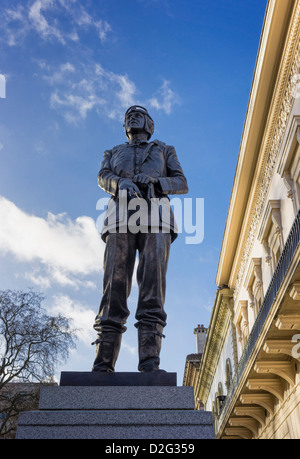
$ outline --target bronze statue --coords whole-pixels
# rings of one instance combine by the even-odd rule
[[[154,123],[147,110],[143,107],[136,105],[126,110],[124,129],[129,142],[105,151],[98,177],[98,185],[112,196],[107,211],[107,217],[103,226],[102,237],[106,244],[104,264],[103,295],[94,328],[98,333],[96,356],[92,371],[113,372],[120,348],[122,335],[126,330],[125,324],[129,314],[127,299],[131,290],[132,277],[137,250],[140,256],[137,271],[137,280],[139,291],[135,325],[138,329],[139,371],[150,372],[159,370],[161,342],[167,316],[164,310],[166,275],[170,246],[176,237],[176,225],[167,194],[184,194],[188,192],[188,186],[174,148],[158,140],[149,141],[154,131]],[[138,227],[138,221],[134,228],[129,227],[128,222],[132,213],[132,201],[148,206],[148,215],[151,220],[152,205],[163,202],[169,213],[167,224],[160,209],[157,225],[151,226],[150,219],[148,227]]]

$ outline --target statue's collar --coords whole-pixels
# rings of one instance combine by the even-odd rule
[[[138,139],[132,142],[133,143],[127,142],[125,142],[126,145],[131,146],[137,146],[143,144],[148,145],[152,144],[156,144],[156,146],[159,142],[158,140],[154,140],[148,143],[146,140],[140,140]]]
[[[136,139],[131,142],[125,142],[130,146],[138,146],[142,144],[148,145],[147,144],[149,143],[145,140]]]

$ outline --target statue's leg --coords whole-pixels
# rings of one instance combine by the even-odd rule
[[[115,372],[115,366],[118,356],[121,344],[121,338],[122,334],[114,332],[102,332],[97,336],[99,336],[95,343],[96,343],[96,357],[93,366],[93,371],[108,372]]]
[[[139,360],[138,371],[156,371],[159,369],[161,344],[163,328],[165,327],[167,315],[164,310],[166,283],[166,277],[170,246],[171,244],[171,235],[162,233],[154,234],[140,234],[138,239],[139,259],[139,263],[137,271],[137,280],[139,287],[139,297],[136,315],[137,322],[135,325],[138,329]]]
[[[142,372],[150,372],[159,370],[160,358],[161,344],[162,338],[164,335],[162,334],[163,328],[161,325],[152,323],[148,325],[144,324],[140,324],[138,327],[138,343],[139,359],[138,370]]]
[[[94,342],[97,344],[96,353],[96,357],[93,368],[94,371],[114,371],[115,364],[119,353],[122,333],[126,331],[125,323],[129,315],[129,311],[127,305],[127,299],[130,293],[136,252],[135,245],[135,237],[131,233],[123,234],[118,233],[107,236],[104,260],[103,294],[98,315],[96,317],[94,328],[98,333],[98,339]]]

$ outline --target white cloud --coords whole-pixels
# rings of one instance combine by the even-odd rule
[[[88,95],[86,98],[81,96],[70,94],[62,97],[56,92],[51,95],[50,103],[51,107],[56,109],[60,107],[64,109],[64,116],[67,121],[71,123],[76,123],[80,119],[85,119],[88,112],[94,107],[96,103],[96,98],[92,95]]]
[[[77,0],[27,0],[22,3],[18,3],[14,9],[10,8],[5,9],[0,24],[3,30],[2,39],[6,39],[10,46],[22,45],[29,33],[35,33],[45,41],[52,43],[56,42],[64,45],[76,42],[77,56],[80,48],[80,58],[73,61],[68,61],[55,67],[50,65],[44,60],[38,62],[44,80],[51,86],[55,87],[50,96],[50,105],[53,109],[58,110],[68,123],[76,124],[87,117],[90,112],[95,111],[101,116],[108,117],[112,119],[123,120],[125,110],[131,105],[137,104],[151,107],[169,114],[178,102],[178,97],[172,89],[169,81],[165,80],[162,85],[154,95],[141,95],[133,80],[125,73],[116,73],[104,68],[97,62],[93,61],[88,53],[79,47],[78,42],[83,33],[96,33],[102,42],[106,41],[112,29],[111,25],[105,20],[98,17],[85,5]]]
[[[138,103],[136,86],[127,75],[120,75],[105,69],[99,64],[93,63],[89,65],[81,65],[79,69],[69,62],[62,65],[56,70],[50,70],[49,66],[40,64],[40,67],[47,72],[43,77],[50,85],[55,86],[55,90],[50,97],[50,104],[51,108],[58,110],[68,122],[75,123],[86,118],[87,114],[94,109],[100,114],[115,119],[122,119],[124,115],[124,109],[133,104]]]
[[[136,347],[129,345],[123,338],[122,343],[122,348],[127,350],[131,355],[136,355],[137,353],[137,347]]]
[[[130,106],[135,104],[153,107],[158,110],[163,110],[166,114],[170,114],[174,105],[178,103],[178,97],[170,87],[171,83],[165,80],[153,98],[141,100],[138,89],[133,81],[125,74],[118,74],[104,68],[101,64],[93,62],[84,65],[80,64],[75,65],[69,62],[61,65],[56,69],[50,67],[43,62],[38,64],[44,73],[43,78],[52,86],[56,86],[50,97],[50,106],[60,112],[67,122],[75,124],[86,118],[91,111],[96,110],[99,115],[108,117],[114,119],[123,120],[125,110]]]
[[[44,156],[48,154],[47,148],[46,148],[44,143],[41,139],[34,144],[34,148],[36,152],[40,155]]]
[[[92,24],[93,20],[89,13],[81,6],[75,18],[76,23],[80,26],[89,26]]]
[[[112,29],[110,25],[107,21],[103,20],[98,20],[94,21],[93,17],[86,11],[82,5],[78,5],[75,13],[75,10],[71,10],[74,16],[74,20],[78,26],[86,28],[94,27],[97,32],[101,42],[105,42],[107,38],[108,34]]]
[[[61,314],[72,319],[74,328],[78,329],[78,337],[82,342],[88,346],[91,346],[91,344],[95,339],[95,332],[93,328],[94,323],[95,319],[95,312],[87,306],[83,304],[76,300],[71,299],[68,295],[61,294],[55,296],[53,304],[48,312],[54,315]]]
[[[30,30],[30,27],[26,15],[26,11],[24,5],[19,4],[13,9],[7,9],[3,11],[2,19],[0,23],[2,27],[2,38],[6,40],[9,46],[15,46],[21,43]]]
[[[108,22],[99,18],[93,18],[77,0],[38,0],[32,1],[26,0],[18,4],[13,8],[8,8],[3,11],[1,23],[3,32],[3,37],[7,42],[9,46],[21,45],[30,32],[36,32],[44,41],[58,42],[64,45],[70,40],[78,43],[81,28],[88,29],[96,32],[101,42],[105,41],[112,29]]]
[[[75,72],[75,68],[71,63],[67,62],[65,63],[60,65],[57,71],[56,71],[50,75],[45,75],[44,78],[50,85],[55,85],[64,81],[68,78],[68,74]],[[49,69],[48,65],[43,61],[39,61],[38,63],[41,69]]]
[[[32,270],[32,272],[25,272],[23,275],[24,278],[32,283],[36,285],[43,290],[49,289],[51,286],[51,281],[49,275],[45,274],[44,275],[39,272],[42,271],[38,268]],[[17,278],[21,277],[18,273],[16,276]]]
[[[117,93],[117,97],[118,97],[122,105],[122,107],[127,107],[133,104],[134,102],[136,92],[136,88],[135,84],[131,81],[129,79],[126,75],[114,75],[112,79],[112,80],[115,79],[119,85],[120,89]]]
[[[5,13],[7,19],[11,21],[23,21],[24,17],[24,6],[20,4],[13,9],[6,9],[4,13]]]
[[[164,80],[162,85],[158,91],[157,95],[155,97],[151,98],[149,102],[151,106],[157,109],[157,110],[161,110],[165,111],[166,114],[170,114],[174,105],[175,104],[179,104],[179,99],[177,95],[170,87],[170,81]]]
[[[55,215],[51,213],[45,218],[27,214],[10,201],[0,196],[0,253],[14,255],[18,260],[29,264],[25,277],[41,287],[47,288],[54,282],[64,286],[96,288],[90,276],[101,271],[104,245],[97,230],[93,218],[82,216],[73,221],[64,214]]]
[[[97,29],[100,40],[102,42],[106,41],[107,39],[108,34],[112,29],[110,25],[107,21],[100,20],[95,23],[96,30]]]
[[[54,2],[53,0],[36,0],[29,9],[28,16],[32,26],[40,35],[44,39],[49,39],[55,38],[64,45],[65,41],[59,29],[49,24],[42,12],[48,10],[49,8],[53,8]]]
[[[78,301],[71,298],[67,295],[64,294],[54,295],[54,301],[52,305],[48,310],[49,313],[55,315],[61,314],[72,319],[74,328],[78,329],[78,339],[90,348],[91,343],[95,341],[96,333],[93,327],[95,320],[95,311],[88,306]],[[122,340],[122,349],[126,350],[130,355],[135,356],[137,353],[137,347],[127,343],[123,335]]]

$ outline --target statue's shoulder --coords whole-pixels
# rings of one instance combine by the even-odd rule
[[[126,148],[130,145],[129,144],[128,142],[124,142],[126,143],[119,144],[113,147],[112,150],[122,148]]]
[[[129,144],[129,143],[125,142],[127,143],[124,143],[114,146],[111,150],[113,154],[119,151],[121,151],[128,148]]]
[[[161,150],[166,151],[168,149],[168,145],[166,143],[156,139],[151,142],[152,143],[159,147]]]
[[[174,150],[174,147],[170,145],[167,145],[166,143],[156,139],[152,141],[155,144],[166,154],[169,152]]]

